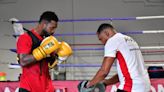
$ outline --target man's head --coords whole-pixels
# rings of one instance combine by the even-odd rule
[[[53,35],[55,31],[56,27],[57,29],[57,24],[58,20],[59,20],[57,16],[54,12],[50,11],[47,11],[43,13],[40,17],[39,22],[40,27],[41,25],[41,30],[42,30],[41,34],[46,36],[49,35]]]
[[[104,23],[100,25],[97,31],[97,35],[99,40],[105,45],[108,39],[114,35],[116,33],[114,27],[110,24]]]

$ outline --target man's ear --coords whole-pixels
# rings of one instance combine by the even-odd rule
[[[104,30],[105,34],[109,37],[110,36],[109,31],[110,30]]]
[[[45,22],[43,26],[44,26],[45,29],[47,26],[47,24]]]
[[[48,27],[47,26],[47,23],[46,22],[42,22],[43,29],[44,28]]]
[[[49,21],[43,20],[42,19],[41,23],[44,27],[47,26],[48,22]]]
[[[39,25],[44,26],[45,23],[42,21],[39,23]]]

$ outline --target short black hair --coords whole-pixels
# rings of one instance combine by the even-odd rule
[[[48,11],[44,11],[46,12],[42,12],[44,13],[40,16],[39,23],[43,20],[45,20],[49,22],[53,20],[53,21],[58,22],[59,21],[58,16],[54,13],[56,12]]]
[[[114,28],[111,24],[105,23],[104,23],[100,25],[97,31],[97,34],[99,34],[105,29],[109,28],[114,29]]]

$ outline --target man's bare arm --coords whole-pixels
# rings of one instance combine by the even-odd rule
[[[94,77],[90,82],[88,86],[91,86],[96,84],[104,80],[105,78],[108,74],[110,70],[110,68],[111,68],[115,58],[111,57],[104,57],[104,59],[101,67],[98,71]]]
[[[116,74],[109,79],[105,79],[103,82],[107,85],[111,85],[116,83],[119,82],[118,74]]]
[[[26,66],[36,62],[36,61],[32,54],[18,54],[19,62],[21,66]]]

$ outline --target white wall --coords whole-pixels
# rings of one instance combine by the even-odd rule
[[[158,3],[146,2],[149,0],[135,0],[135,2],[131,0],[14,0],[17,2],[7,3],[0,3],[0,19],[7,19],[15,17],[21,20],[38,20],[41,13],[47,10],[55,11],[60,18],[63,19],[91,18],[102,17],[126,17],[147,16],[160,15],[164,15],[164,3]],[[7,80],[17,80],[18,75],[21,70],[12,70],[8,68],[8,63],[16,63],[16,54],[9,51],[8,49],[16,47],[15,43],[15,39],[11,36],[14,32],[11,24],[4,22],[0,22],[0,71],[3,71],[7,73]],[[164,29],[164,19],[157,19],[155,20],[150,20],[128,21],[113,21],[113,24],[119,32],[123,31],[134,30],[149,30]],[[87,22],[65,23],[60,23],[56,33],[61,33],[92,32],[96,32],[98,26],[103,22],[99,22]],[[101,63],[103,56],[103,51],[83,51],[81,52],[75,52],[73,53],[80,56],[76,57],[72,56],[67,63]],[[130,35],[142,46],[160,45],[164,45],[164,34],[144,34],[142,35]],[[87,43],[100,43],[96,36],[82,36],[80,37],[58,37],[59,40],[64,40],[70,43],[82,44]],[[163,54],[161,55],[144,55],[145,60],[163,60],[164,58]],[[71,73],[68,73],[68,79],[82,79],[80,78],[74,78],[76,74],[75,72]],[[37,24],[24,24],[23,23],[24,27],[31,29]],[[67,71],[79,71],[79,69],[75,68],[68,68]],[[92,71],[97,71],[97,68],[88,68]],[[83,57],[79,55],[87,55],[90,57]],[[99,56],[92,56],[94,55],[101,55]],[[80,72],[86,72],[87,68],[86,70]],[[7,2],[12,0],[6,0]],[[90,77],[89,77],[85,79],[90,79]],[[81,71],[85,69],[80,69]],[[103,21],[106,22],[110,21]]]

